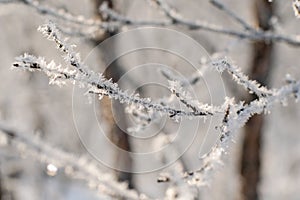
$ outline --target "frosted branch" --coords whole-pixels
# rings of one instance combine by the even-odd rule
[[[13,64],[14,67],[20,68],[32,71],[41,71],[45,73],[50,79],[50,83],[61,85],[65,84],[67,80],[73,83],[77,83],[87,87],[90,93],[96,94],[100,97],[104,95],[114,99],[118,100],[122,103],[138,105],[148,110],[152,110],[163,113],[167,114],[171,117],[190,116],[204,116],[208,114],[205,112],[189,112],[181,110],[157,103],[152,102],[150,99],[140,98],[138,94],[132,94],[130,95],[126,92],[121,90],[116,83],[112,83],[111,80],[106,80],[103,76],[92,71],[88,70],[80,65],[78,65],[78,60],[73,62],[77,64],[71,66],[77,66],[77,69],[82,69],[80,70],[71,70],[67,68],[63,68],[59,65],[57,65],[53,62],[47,63],[44,58],[40,57],[39,58],[26,54],[15,59],[18,61]],[[67,50],[67,47],[62,48]]]
[[[232,99],[228,101],[228,107],[225,113],[224,118],[222,124],[220,128],[221,133],[219,141],[211,150],[210,152],[206,154],[201,158],[202,162],[202,167],[195,171],[194,172],[186,173],[185,177],[188,183],[192,185],[196,185],[200,186],[208,184],[213,172],[221,166],[224,155],[226,155],[230,146],[230,142],[234,137],[238,129],[244,126],[246,123],[253,115],[258,114],[265,112],[267,113],[270,106],[277,102],[281,102],[286,100],[290,96],[299,97],[300,85],[300,81],[290,81],[288,84],[274,91],[272,95],[266,97],[262,97],[258,99],[253,101],[249,104],[245,105],[239,104],[234,104]]]
[[[185,88],[185,90],[181,87],[179,82],[175,81],[169,81],[170,87],[171,92],[178,98],[180,102],[186,106],[187,108],[191,110],[195,113],[205,113],[205,115],[213,115],[216,113],[222,113],[222,110],[219,108],[205,104],[200,103],[198,100],[192,99],[191,95]]]
[[[246,75],[242,73],[240,68],[232,64],[226,59],[220,59],[216,61],[211,62],[213,63],[212,64],[219,72],[223,72],[225,70],[232,75],[234,81],[242,86],[250,92],[255,94],[259,97],[267,96],[272,94],[272,91],[263,86],[256,81],[254,80],[250,80]]]

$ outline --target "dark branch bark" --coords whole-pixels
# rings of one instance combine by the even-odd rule
[[[242,150],[241,166],[242,184],[242,192],[244,200],[259,200],[258,192],[258,188],[260,180],[261,164],[261,154],[262,138],[264,121],[264,117],[261,115],[254,115],[248,122],[245,127],[245,133]],[[250,74],[250,78],[256,80],[263,85],[267,86],[269,82],[269,79],[272,68],[272,62],[273,43],[258,42],[254,42],[253,45],[253,55],[252,66]],[[271,30],[272,28],[269,23],[273,13],[273,8],[274,4],[269,2],[266,0],[255,0],[255,12],[258,25],[260,28],[266,31]],[[248,103],[252,100],[258,97],[254,95],[249,95],[247,98]]]
[[[104,111],[105,118],[106,118],[110,128],[110,141],[121,149],[127,152],[131,152],[131,147],[128,134],[121,129],[116,122],[113,116],[112,109],[111,111],[113,105],[117,111],[118,109],[118,115],[119,119],[125,119],[125,115],[123,106],[118,102],[112,100],[105,96],[102,102],[101,100],[101,106]],[[121,67],[118,62],[114,62],[108,67],[104,73],[105,77],[109,79],[112,78],[113,82],[117,82],[121,77],[123,72]],[[126,166],[126,169],[132,169],[132,161],[130,157],[122,154],[117,154],[115,160],[117,165]],[[131,173],[125,172],[118,172],[119,181],[124,181],[128,182],[129,188],[133,188],[132,177]],[[95,16],[101,19],[102,17],[98,10],[101,4],[105,1],[107,2],[109,7],[113,9],[113,4],[112,0],[94,0],[95,8]],[[114,35],[114,33],[107,33],[100,36],[93,40],[94,45],[97,45],[110,36]],[[124,126],[126,127],[126,122],[123,120],[121,123],[125,124]]]

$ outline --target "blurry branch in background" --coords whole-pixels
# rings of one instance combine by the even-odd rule
[[[175,81],[180,83],[179,84],[183,87],[190,86],[190,85],[194,85],[199,82],[203,74],[200,70],[198,71],[190,77],[189,76],[188,80],[175,75],[169,70],[165,69],[160,69],[161,74],[167,79],[171,81]]]
[[[60,20],[63,20],[63,22],[67,22],[85,26],[96,26],[103,29],[107,28],[105,23],[104,23],[100,20],[89,19],[84,17],[83,15],[75,15],[64,9],[61,9],[45,5],[40,4],[40,2],[35,0],[20,0],[18,1],[12,1],[15,2],[19,2],[23,3],[28,6],[33,8],[39,13],[44,15],[48,15]]]
[[[140,195],[133,190],[129,190],[126,183],[122,183],[117,181],[115,177],[110,174],[102,172],[96,162],[91,160],[84,156],[79,157],[70,153],[66,152],[61,149],[57,147],[52,146],[45,142],[41,140],[36,136],[21,132],[13,128],[2,122],[0,122],[0,134],[4,135],[10,141],[9,144],[15,147],[15,148],[22,157],[27,157],[32,158],[40,162],[47,164],[51,164],[55,170],[51,173],[58,173],[61,171],[65,174],[71,178],[83,180],[94,189],[98,191],[102,198],[106,198],[109,197],[121,199],[123,198],[130,199],[137,199],[146,198],[146,195]]]
[[[251,31],[255,31],[255,29],[243,19],[240,17],[235,13],[227,7],[227,6],[220,2],[220,0],[210,0],[210,3],[217,8],[225,12],[228,16],[232,18],[246,29],[246,30]]]
[[[16,3],[21,1],[19,0],[0,0],[0,3],[6,4],[7,3]]]
[[[32,0],[21,0],[17,1],[13,0],[10,3],[21,2],[37,10],[41,14],[49,15],[66,23],[70,23],[70,27],[59,26],[60,30],[72,36],[76,36],[92,38],[100,31],[109,32],[114,32],[119,30],[125,26],[163,26],[163,27],[180,25],[192,30],[203,30],[220,34],[229,35],[235,37],[252,41],[279,42],[283,42],[295,46],[300,46],[300,38],[296,35],[287,35],[270,31],[264,31],[250,25],[218,0],[211,0],[212,5],[225,12],[228,16],[232,18],[244,27],[245,30],[234,30],[230,29],[204,21],[188,19],[182,15],[172,7],[164,0],[146,0],[155,3],[159,9],[163,11],[167,18],[166,20],[136,20],[120,14],[109,7],[106,1],[100,6],[99,10],[103,16],[109,17],[111,21],[104,21],[97,19],[88,19],[81,15],[74,15],[65,10],[42,5],[38,1]],[[298,9],[297,4],[294,3],[293,7]],[[4,0],[3,3],[8,3],[8,0]],[[71,26],[75,24],[75,28]],[[73,32],[71,28],[75,30]]]
[[[85,64],[81,62],[79,54],[73,51],[73,47],[62,40],[59,33],[56,29],[54,24],[50,23],[39,28],[40,31],[57,44],[58,49],[65,55],[65,60],[73,69],[67,68],[63,68],[52,61],[47,64],[44,58],[31,56],[26,54],[17,58],[17,62],[13,64],[14,67],[32,71],[41,71],[50,77],[50,83],[57,84],[65,84],[65,81],[77,82],[80,85],[88,88],[88,93],[98,94],[100,99],[104,95],[124,103],[146,109],[148,111],[158,112],[169,115],[170,118],[174,117],[178,120],[181,117],[202,117],[214,115],[220,115],[224,117],[219,128],[221,134],[219,140],[209,153],[208,153],[201,158],[202,162],[202,166],[197,171],[181,174],[185,181],[181,182],[176,182],[177,184],[186,183],[193,186],[200,186],[208,184],[214,173],[222,164],[223,157],[228,153],[228,149],[238,129],[244,126],[253,115],[263,113],[268,113],[271,106],[277,102],[285,102],[288,97],[292,96],[299,100],[300,94],[300,82],[288,77],[287,84],[279,89],[274,89],[270,90],[256,82],[251,80],[241,72],[239,68],[230,63],[227,59],[216,59],[210,64],[220,73],[226,71],[233,76],[234,81],[245,88],[250,93],[255,93],[258,98],[253,100],[248,103],[242,102],[234,103],[234,99],[227,99],[223,105],[219,106],[214,106],[203,104],[189,97],[190,95],[182,89],[180,82],[170,81],[170,89],[189,111],[172,108],[165,104],[154,103],[149,99],[141,99],[138,94],[129,95],[119,89],[117,84],[106,79],[102,76],[90,70]],[[179,180],[171,176],[164,179],[173,182]]]
[[[178,159],[177,161],[170,166],[166,172],[160,173],[159,177],[157,178],[157,182],[167,184],[167,188],[165,192],[165,200],[186,199],[198,199],[199,195],[199,191],[196,186],[191,186],[185,183],[185,181],[183,178],[184,170],[185,172],[184,165],[182,159]],[[160,158],[163,164],[166,164],[171,162],[177,158],[179,154],[177,146],[173,143],[171,146],[171,148],[163,152],[160,156]],[[172,143],[172,138],[174,133],[170,134],[165,134],[167,133],[163,132],[156,138],[155,149],[159,149],[164,147],[164,146]]]
[[[300,45],[300,38],[295,35],[285,35],[273,32],[260,30],[250,26],[248,23],[239,17],[231,11],[219,1],[215,0],[211,1],[213,5],[222,10],[239,23],[243,25],[246,30],[241,31],[237,30],[227,29],[221,26],[217,25],[204,21],[187,19],[173,8],[167,4],[165,0],[150,0],[150,2],[154,2],[160,10],[162,10],[166,16],[170,21],[149,21],[137,20],[129,18],[118,13],[110,9],[104,4],[100,7],[100,12],[107,14],[108,16],[116,22],[121,22],[125,25],[130,25],[139,26],[144,25],[163,26],[180,25],[189,29],[196,30],[203,30],[236,37],[243,39],[247,39],[253,41],[260,41],[271,42],[269,41],[282,42],[296,46]]]
[[[29,7],[35,9],[39,14],[43,15],[47,15],[57,20],[64,25],[59,26],[59,29],[66,34],[75,37],[81,37],[92,38],[96,37],[100,34],[104,34],[107,32],[115,31],[117,26],[119,28],[119,23],[112,22],[108,23],[99,19],[87,18],[82,15],[77,15],[73,14],[66,9],[58,8],[51,6],[42,4],[38,1],[34,0],[0,0],[0,3],[22,3]]]

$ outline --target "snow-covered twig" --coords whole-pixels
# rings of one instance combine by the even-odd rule
[[[47,64],[43,58],[39,58],[25,54],[17,59],[18,62],[14,63],[13,66],[30,70],[38,70],[42,71],[52,78],[49,80],[54,83],[65,83],[60,80],[67,80],[78,81],[89,88],[89,92],[97,94],[100,96],[104,95],[119,100],[121,103],[134,104],[141,106],[146,109],[164,113],[170,115],[170,117],[187,116],[205,116],[209,113],[205,112],[188,112],[157,103],[151,102],[151,99],[140,98],[138,94],[134,94],[130,95],[126,92],[121,90],[116,83],[112,83],[111,80],[105,79],[102,75],[89,70],[87,66],[82,62],[78,53],[73,50],[74,45],[70,45],[63,40],[60,35],[54,24],[50,23],[46,25],[39,28],[40,31],[51,40],[55,42],[59,50],[65,54],[64,57],[67,63],[74,67],[75,71],[66,68],[62,70],[61,66],[57,66],[54,62]]]
[[[263,86],[256,81],[255,80],[251,80],[243,73],[242,73],[240,68],[230,63],[226,58],[222,58],[215,61],[212,61],[212,65],[220,72],[222,73],[225,70],[232,75],[234,81],[242,86],[250,92],[255,94],[259,97],[267,96],[272,94],[272,91]]]
[[[122,103],[138,105],[148,110],[152,110],[166,114],[172,117],[207,116],[209,113],[205,111],[197,112],[191,112],[178,109],[170,107],[167,105],[162,105],[162,104],[153,102],[149,99],[144,98],[140,98],[138,94],[133,94],[129,95],[126,91],[121,90],[116,83],[112,83],[111,80],[106,80],[103,76],[92,71],[86,72],[88,71],[76,71],[65,68],[61,68],[61,65],[56,65],[53,61],[48,64],[42,57],[38,58],[30,55],[25,54],[15,59],[18,61],[13,64],[14,67],[26,69],[31,71],[35,71],[35,70],[44,72],[48,76],[50,77],[50,83],[54,83],[60,85],[65,83],[65,81],[74,81],[88,88],[88,92],[96,94],[100,97],[104,95],[114,99],[118,100]]]
[[[206,112],[208,116],[209,115],[212,115],[216,113],[222,113],[222,109],[210,105],[204,104],[203,104],[197,100],[193,99],[192,98],[190,93],[182,88],[179,82],[175,81],[169,81],[170,87],[171,92],[179,99],[179,101],[183,104],[189,109],[196,113],[199,112]]]
[[[220,126],[221,136],[220,134],[220,139],[210,152],[206,154],[201,158],[202,162],[202,167],[195,171],[190,173],[186,173],[185,177],[188,183],[192,185],[197,185],[199,186],[208,184],[212,176],[213,172],[221,166],[224,155],[226,155],[230,146],[231,141],[234,137],[237,131],[246,124],[246,123],[253,115],[258,114],[269,111],[269,107],[275,103],[284,101],[290,96],[298,98],[300,93],[300,81],[293,81],[288,84],[274,91],[271,96],[262,97],[258,99],[253,101],[246,105],[238,104],[234,104],[232,99],[228,101],[228,107],[223,119],[222,126]]]

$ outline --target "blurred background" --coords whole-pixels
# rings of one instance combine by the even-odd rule
[[[209,118],[205,123],[202,119],[181,121],[179,124],[167,118],[162,117],[134,135],[127,129],[136,123],[124,110],[124,106],[105,97],[100,101],[93,99],[90,105],[88,97],[84,96],[84,90],[74,88],[71,84],[61,87],[50,85],[47,77],[43,74],[12,70],[11,66],[17,56],[27,53],[44,57],[49,61],[53,60],[64,65],[64,61],[54,44],[43,37],[37,30],[48,18],[65,28],[63,20],[39,13],[36,9],[22,2],[14,1],[14,3],[0,3],[0,81],[0,121],[26,133],[34,134],[53,146],[76,155],[83,155],[97,161],[104,172],[115,174],[120,180],[128,182],[129,186],[154,198],[163,199],[168,183],[157,183],[157,177],[161,172],[168,171],[177,160],[183,163],[185,171],[191,171],[197,169],[201,163],[199,157],[208,151],[217,140],[219,132],[215,128],[221,121],[218,117]],[[245,127],[239,131],[222,168],[214,176],[210,185],[199,190],[199,199],[300,199],[300,136],[298,132],[300,116],[299,104],[291,100],[285,105],[275,104],[270,114],[253,117]],[[98,32],[92,37],[68,34],[69,42],[77,45],[76,50],[91,68],[118,82],[121,88],[131,92],[138,91],[142,97],[150,97],[154,99],[166,98],[170,96],[167,79],[158,71],[165,66],[188,79],[198,71],[183,59],[167,52],[160,52],[148,50],[131,53],[115,60],[107,66],[105,59],[131,43],[142,43],[150,39],[142,36],[130,41],[118,41],[108,47],[98,46],[104,40],[119,32],[125,32],[137,26],[124,26],[113,33]],[[291,74],[296,80],[300,80],[300,72],[297,60],[300,52],[297,46],[276,42],[255,42],[226,35],[200,30],[190,30],[181,26],[173,25],[167,28],[181,32],[192,38],[204,48],[197,53],[183,42],[167,43],[172,48],[182,49],[196,61],[214,54],[219,53],[230,58],[250,77],[271,88],[277,88],[284,84],[285,74]],[[101,194],[82,181],[70,177],[59,171],[54,176],[49,173],[49,165],[21,155],[2,133],[0,139],[0,199],[102,199]],[[277,0],[270,2],[262,0],[249,1],[223,0],[221,2],[250,24],[266,31],[274,31],[288,35],[297,35],[300,30],[292,6],[292,2]],[[208,71],[200,82],[191,88],[194,97],[205,103],[222,104],[225,96],[234,97],[238,100],[250,101],[254,98],[232,81],[231,76],[225,74],[221,76],[215,71]],[[188,19],[202,20],[231,29],[244,30],[238,23],[230,18],[224,11],[218,9],[207,0],[195,1],[165,1]],[[125,16],[138,20],[158,20],[168,18],[148,1],[132,0],[113,0],[108,2],[112,9]],[[39,4],[68,11],[73,14],[95,19],[103,18],[97,9],[103,2],[99,0],[89,0],[57,1],[43,0]],[[176,139],[176,159],[169,163],[159,156],[161,151],[146,160],[138,160],[113,149],[117,147],[127,152],[149,153],[158,149],[163,141],[162,134]],[[162,44],[168,38],[150,38]],[[141,171],[142,173],[121,172],[114,169],[125,169],[130,172]],[[157,170],[142,170],[158,166],[165,167]],[[171,155],[175,150],[171,149],[165,155]],[[140,139],[143,135],[147,139]],[[104,51],[109,48],[109,52]]]

